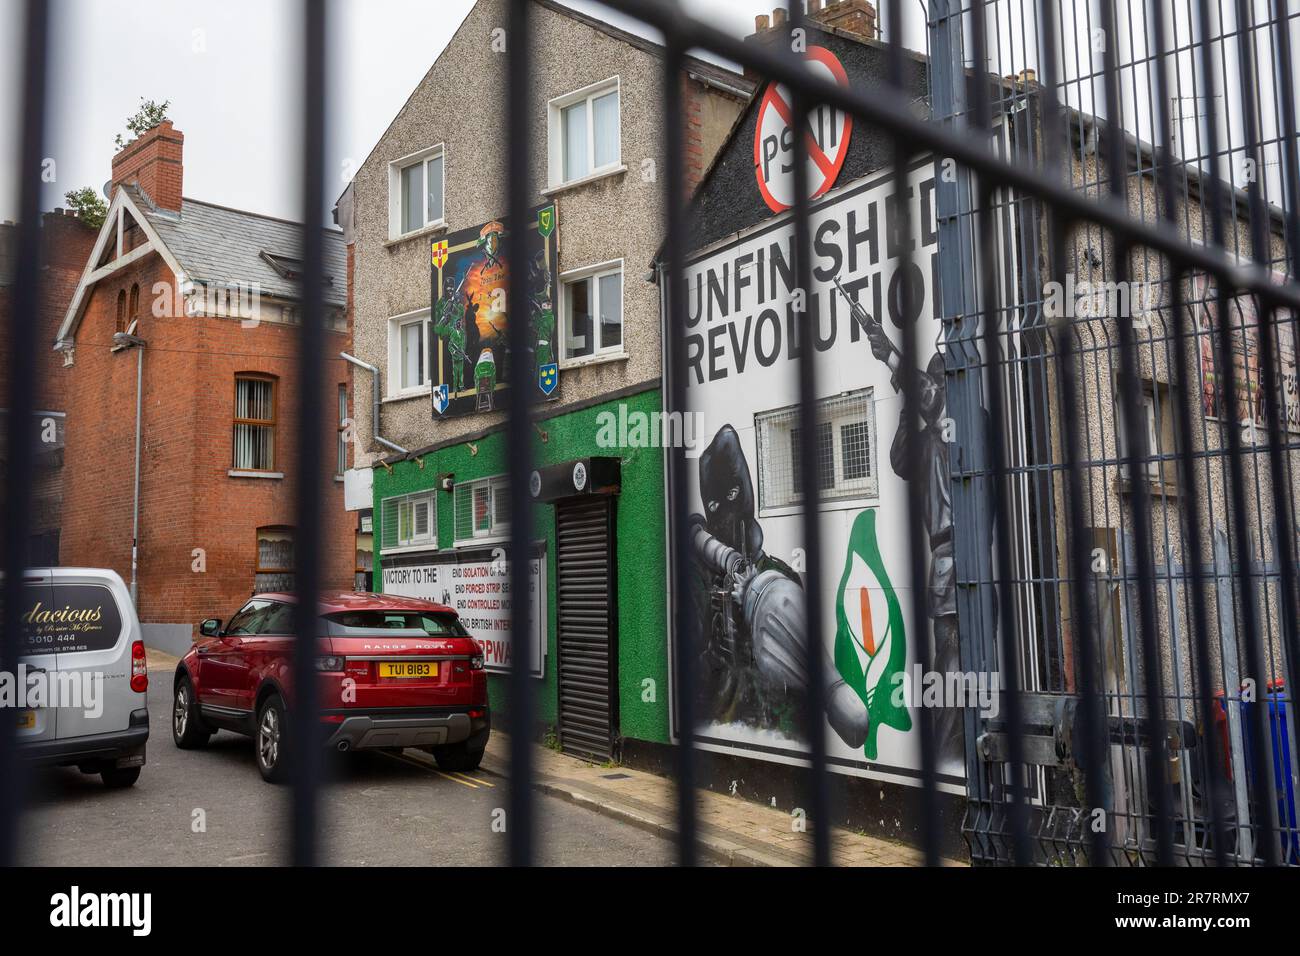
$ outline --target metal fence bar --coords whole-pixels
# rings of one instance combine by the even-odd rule
[[[1053,317],[1049,331],[1055,340],[1063,432],[1063,455],[1066,468],[1068,583],[1072,619],[1069,633],[1079,648],[1077,676],[1081,699],[1083,741],[1082,745],[1085,797],[1090,808],[1110,809],[1111,791],[1104,768],[1106,756],[1105,722],[1098,672],[1097,623],[1092,615],[1093,604],[1085,594],[1085,582],[1089,580],[1089,553],[1084,515],[1084,495],[1079,452],[1083,437],[1082,421],[1074,396],[1080,394],[1076,374],[1075,331],[1063,316]],[[1056,91],[1057,61],[1055,45],[1055,11],[1052,0],[1038,0],[1044,38],[1042,56],[1044,83],[1043,101],[1044,161],[1060,183],[1070,182],[1067,163],[1060,146],[1066,130],[1060,119]],[[1072,222],[1048,197],[1047,211],[1049,256],[1053,278],[1059,282],[1066,273],[1065,230]],[[1109,863],[1105,833],[1094,827],[1089,829],[1089,864],[1103,867]]]
[[[695,797],[696,775],[694,741],[696,680],[694,670],[696,612],[688,597],[694,584],[691,569],[690,528],[686,455],[683,443],[675,443],[667,452],[670,489],[674,506],[667,519],[673,564],[671,642],[674,697],[678,741],[674,752],[677,806],[677,859],[681,866],[695,866],[698,854]],[[659,276],[666,342],[662,351],[668,365],[664,370],[669,412],[683,417],[688,414],[686,397],[687,337],[686,288],[684,273],[687,242],[686,191],[684,165],[684,114],[680,81],[684,69],[683,48],[677,32],[666,32],[663,80],[665,174],[663,199],[667,215],[663,267]]]
[[[810,742],[809,767],[805,782],[808,794],[808,815],[813,823],[813,862],[816,867],[830,865],[830,817],[827,784],[827,761],[825,723],[826,678],[822,670],[824,620],[821,583],[823,574],[820,501],[817,364],[818,310],[813,307],[808,169],[809,110],[812,105],[804,92],[793,90],[791,103],[794,146],[792,180],[795,198],[793,222],[796,286],[799,294],[798,361],[799,428],[804,438],[803,448],[808,450],[797,464],[801,474],[803,543],[805,551],[804,587],[811,598],[806,601],[806,647],[807,691],[805,701],[806,728]],[[791,31],[805,31],[802,0],[788,0]]]
[[[1243,585],[1240,599],[1248,677],[1258,680],[1264,674],[1257,639],[1262,639],[1255,600],[1250,538],[1247,522],[1247,494],[1242,437],[1238,428],[1227,427],[1231,504],[1230,509],[1236,559]],[[1211,52],[1210,0],[1200,0],[1197,6],[1201,41],[1199,62],[1202,85],[1207,92],[1206,130],[1210,173],[1207,191],[1211,214],[1213,246],[1226,250],[1224,218],[1227,197],[1222,195],[1217,108],[1213,91],[1218,88]],[[1280,862],[1275,837],[1271,763],[1265,744],[1263,718],[1258,707],[1250,707],[1246,718],[1250,729],[1249,755],[1256,770],[1254,792],[1260,817],[1254,838],[1267,866]],[[1228,276],[1219,276],[1216,284],[1218,327],[1215,338],[1216,366],[1224,371],[1226,400],[1231,403],[1237,393],[1237,372],[1233,358],[1233,333],[1229,305],[1233,291],[1267,291],[1256,289],[1244,289]],[[1226,687],[1225,707],[1229,706],[1240,688]],[[1219,616],[1233,613],[1233,608],[1218,607]]]
[[[510,506],[510,592],[519,598],[511,603],[511,647],[509,726],[511,734],[508,835],[512,866],[531,866],[535,854],[532,798],[535,694],[527,654],[531,607],[523,597],[530,593],[531,542],[533,535],[533,504],[528,485],[532,468],[531,390],[518,370],[522,363],[510,369],[512,379],[507,398],[508,483]],[[508,13],[506,111],[512,135],[506,170],[509,226],[506,241],[507,262],[524,263],[528,256],[529,169],[531,158],[529,72],[531,61],[530,0],[511,0]],[[508,354],[516,358],[527,355],[529,323],[519,319],[529,314],[529,285],[520,269],[508,285],[508,314],[516,319],[507,323]]]
[[[1009,739],[1006,773],[1010,774],[1009,797],[1013,861],[1020,866],[1029,865],[1031,858],[1027,801],[1024,783],[1029,768],[1024,759],[1025,727],[1020,693],[1021,681],[1011,588],[1015,577],[1011,561],[1010,519],[1012,512],[1007,486],[1009,480],[1006,447],[1007,413],[1002,381],[1007,366],[999,339],[1000,311],[994,247],[994,194],[983,175],[977,180],[976,214],[982,270],[977,295],[984,297],[980,316],[991,420],[986,430],[992,453],[992,477],[989,506],[993,509],[998,581],[998,668]],[[986,32],[986,8],[984,0],[973,0],[971,19],[975,51],[975,128],[987,141],[992,134],[992,118],[986,65],[989,59]]]
[[[1158,864],[1166,867],[1173,863],[1172,800],[1166,769],[1168,757],[1164,732],[1164,698],[1156,616],[1150,486],[1146,477],[1146,462],[1151,461],[1155,449],[1148,447],[1145,417],[1139,398],[1140,383],[1135,340],[1130,316],[1119,316],[1116,324],[1120,343],[1122,428],[1126,437],[1123,466],[1128,472],[1133,523],[1135,527],[1139,614],[1137,641],[1141,650],[1146,699],[1145,718],[1149,785],[1154,789]],[[1102,3],[1104,43],[1106,127],[1106,159],[1110,180],[1110,191],[1116,202],[1126,202],[1127,185],[1115,45],[1117,36],[1114,2]],[[1131,270],[1129,258],[1133,245],[1126,230],[1115,233],[1114,268],[1117,283],[1122,287],[1128,284]]]
[[[49,6],[46,0],[27,0],[25,11],[18,162],[20,206],[15,288],[11,311],[2,333],[7,335],[10,349],[9,386],[5,443],[3,593],[0,597],[0,671],[16,674],[22,648],[20,613],[26,565],[35,454],[31,424],[40,383],[36,316],[41,303],[41,167],[46,125]],[[28,775],[17,751],[17,711],[8,707],[0,715],[0,865],[12,865],[17,858],[24,786]]]
[[[1215,706],[1212,687],[1209,636],[1210,624],[1204,590],[1209,585],[1201,558],[1206,541],[1200,515],[1200,502],[1197,495],[1186,495],[1182,515],[1188,543],[1183,552],[1190,555],[1190,577],[1191,629],[1196,676],[1196,695],[1201,719],[1207,727]],[[1182,286],[1187,276],[1180,259],[1169,259],[1171,307],[1174,329],[1174,371],[1181,398],[1175,409],[1178,480],[1186,489],[1196,488],[1192,424],[1196,407],[1187,357],[1189,317]],[[1148,18],[1152,20],[1156,50],[1157,109],[1161,131],[1157,179],[1161,188],[1162,215],[1171,227],[1176,227],[1175,163],[1168,105],[1170,101],[1166,57],[1168,27],[1161,0],[1148,0]],[[1221,765],[1222,755],[1218,734],[1206,734],[1209,754],[1201,763],[1211,771],[1204,782],[1210,797],[1204,801],[1213,844],[1212,851],[1216,867],[1227,865],[1227,831],[1221,810],[1223,786],[1215,770]]]
[[[298,456],[295,489],[295,639],[292,665],[295,699],[289,713],[290,763],[293,773],[291,856],[294,865],[309,866],[321,862],[319,802],[324,740],[320,719],[321,701],[316,687],[319,646],[323,498],[319,477],[323,462],[321,426],[324,404],[322,400],[324,357],[324,244],[326,75],[326,0],[302,0],[304,118],[302,152],[303,269],[301,287],[302,317],[299,331],[297,428]]]

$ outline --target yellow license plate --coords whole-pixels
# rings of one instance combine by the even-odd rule
[[[379,662],[379,676],[383,678],[432,678],[438,676],[438,662]]]
[[[34,729],[36,724],[36,716],[34,711],[30,710],[25,710],[18,713],[18,730],[25,730]]]

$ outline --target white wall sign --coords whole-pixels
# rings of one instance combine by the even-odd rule
[[[511,661],[511,626],[510,561],[494,562],[490,556],[476,561],[447,561],[430,564],[383,568],[383,593],[442,603],[456,610],[466,628],[484,647],[486,670],[493,672],[507,672]],[[545,555],[541,554],[530,560],[530,591],[531,611],[529,641],[529,672],[536,677],[543,676],[547,626]]]

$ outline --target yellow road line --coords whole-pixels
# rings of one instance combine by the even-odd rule
[[[490,788],[494,788],[496,785],[484,780],[470,776],[466,773],[453,771],[457,776],[476,784]]]
[[[444,772],[428,765],[423,762],[409,758],[404,755],[398,755],[384,754],[393,759],[429,772],[434,773],[447,779],[472,789],[479,789],[478,785],[474,783],[459,779]]]

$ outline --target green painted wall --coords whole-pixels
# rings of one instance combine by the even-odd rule
[[[659,390],[654,389],[630,397],[542,420],[538,424],[548,437],[534,436],[533,457],[536,467],[584,457],[617,455],[621,460],[621,492],[615,504],[618,644],[619,732],[622,736],[665,743],[669,740],[666,583],[665,506],[662,451],[659,447],[609,448],[596,444],[603,413],[619,415],[619,405],[627,405],[627,415],[658,413],[662,408]],[[382,499],[433,488],[438,474],[453,472],[458,482],[505,473],[507,466],[504,432],[499,431],[471,443],[461,443],[425,456],[422,470],[413,460],[374,470],[374,516],[376,548],[382,540]],[[541,503],[534,510],[535,537],[547,543],[547,653],[544,676],[538,687],[538,720],[552,725],[556,720],[557,700],[555,506]],[[440,491],[437,501],[438,540],[445,554],[453,538],[451,495]],[[495,674],[488,679],[491,705],[499,718],[508,713],[507,676]],[[376,571],[375,589],[382,589],[382,575]],[[646,692],[645,680],[653,681],[653,694]]]

